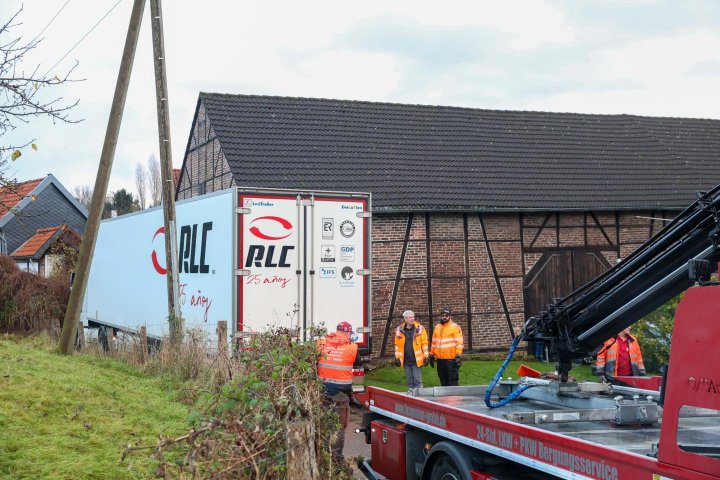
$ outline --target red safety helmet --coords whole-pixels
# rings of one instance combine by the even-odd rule
[[[344,322],[340,322],[337,326],[337,331],[342,331],[348,333],[352,333],[352,326],[350,323],[346,322],[342,321]]]

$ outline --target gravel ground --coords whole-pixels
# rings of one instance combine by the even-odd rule
[[[370,458],[371,446],[365,443],[364,433],[355,433],[354,430],[361,427],[363,409],[358,406],[351,405],[349,414],[348,423],[345,433],[345,442],[343,452],[345,458],[351,463],[356,479],[366,480],[366,477],[357,468],[353,458],[360,456]]]

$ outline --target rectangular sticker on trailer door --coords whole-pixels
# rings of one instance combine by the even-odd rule
[[[250,273],[241,278],[239,306],[242,330],[248,332],[264,331],[271,327],[281,327],[290,328],[297,327],[300,320],[299,303],[298,253],[300,249],[300,228],[297,201],[295,196],[253,194],[244,196],[243,205],[250,208],[251,212],[241,215],[241,248],[239,262],[241,268]]]
[[[310,308],[313,324],[332,328],[341,321],[350,322],[355,332],[360,327],[365,327],[366,309],[366,277],[357,272],[367,268],[365,250],[368,233],[366,219],[357,215],[366,209],[366,201],[362,199],[335,197],[316,197],[308,229],[314,229],[310,236],[315,239],[315,245],[308,245],[314,263],[309,270],[319,271],[317,284],[312,287],[312,304]],[[358,343],[363,344],[365,340],[365,334],[359,334]]]

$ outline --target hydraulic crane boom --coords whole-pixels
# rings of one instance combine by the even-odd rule
[[[527,320],[522,335],[525,340],[545,343],[556,357],[561,381],[566,381],[573,359],[591,356],[608,339],[689,287],[696,281],[705,281],[710,273],[717,271],[720,233],[720,184],[710,191],[699,196],[698,200],[688,207],[654,236],[625,259],[586,285],[549,305],[547,310]]]

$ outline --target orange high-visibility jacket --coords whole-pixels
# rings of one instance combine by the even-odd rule
[[[318,376],[322,382],[336,384],[351,387],[353,377],[352,368],[357,354],[358,346],[350,341],[348,333],[338,331],[331,333],[318,342],[318,350],[319,354],[318,365]]]
[[[417,366],[422,366],[428,356],[428,341],[427,332],[425,328],[417,322],[414,322],[413,340],[412,340],[415,359]],[[401,365],[404,365],[404,350],[406,338],[405,334],[403,333],[404,323],[397,327],[395,334],[395,358],[397,358],[401,361]]]
[[[431,355],[433,355],[438,359],[453,359],[457,356],[462,354],[463,348],[463,338],[461,328],[454,322],[450,320],[445,324],[439,323],[435,326],[432,338]]]
[[[596,374],[602,374],[610,378],[617,376],[617,351],[618,343],[615,337],[606,341],[597,356],[595,370]],[[632,376],[645,376],[645,369],[639,344],[635,336],[627,334],[629,353],[632,371]]]

